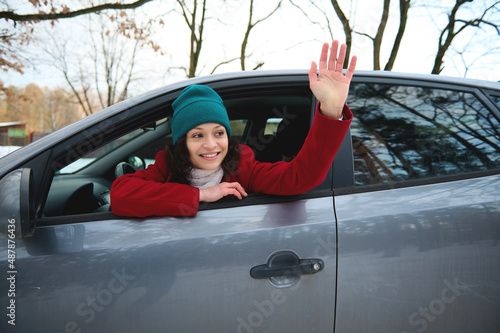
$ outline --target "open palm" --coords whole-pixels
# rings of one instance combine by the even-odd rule
[[[309,73],[310,88],[321,104],[321,113],[326,116],[337,120],[341,117],[343,106],[347,98],[349,87],[356,66],[357,56],[352,57],[347,71],[345,75],[343,73],[343,67],[346,51],[346,45],[342,44],[338,55],[339,41],[336,40],[332,42],[332,49],[328,58],[329,44],[325,43],[322,48],[319,64],[319,73],[316,64],[313,60]]]

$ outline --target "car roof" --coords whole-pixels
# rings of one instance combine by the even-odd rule
[[[486,89],[500,90],[500,81],[490,81],[475,79],[432,74],[426,74],[402,72],[385,71],[381,70],[377,71],[370,71],[356,70],[353,79],[362,77],[367,78],[396,79],[427,81],[438,83],[459,84]],[[216,81],[220,81],[243,78],[274,76],[301,75],[308,75],[308,70],[295,69],[297,70],[273,70],[251,71],[235,72],[209,75],[190,79],[179,82],[173,85],[181,84],[184,86],[192,84],[201,84]],[[164,89],[170,87],[169,85],[159,89]],[[187,81],[187,84],[182,84]]]

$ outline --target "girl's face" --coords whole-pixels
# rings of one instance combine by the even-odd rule
[[[186,144],[189,154],[190,161],[195,168],[206,170],[213,170],[220,166],[227,154],[228,150],[228,138],[225,127],[217,123],[204,123],[192,129],[187,133]]]

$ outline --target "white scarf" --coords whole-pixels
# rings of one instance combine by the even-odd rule
[[[191,169],[187,179],[191,185],[200,189],[204,189],[220,184],[222,180],[223,176],[223,171],[221,165],[217,169],[211,170],[204,170],[196,168]]]

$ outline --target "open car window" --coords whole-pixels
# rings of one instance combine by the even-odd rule
[[[111,211],[109,192],[112,183],[117,176],[118,164],[129,164],[138,159],[143,168],[154,162],[156,154],[172,143],[168,118],[164,116],[157,120],[154,127],[149,129],[137,128],[82,156],[56,173],[51,184],[42,217],[51,217]],[[272,94],[268,92],[263,96],[257,94],[251,97],[232,96],[224,100],[228,113],[232,130],[232,137],[242,144],[248,145],[254,152],[257,160],[264,162],[291,161],[301,148],[309,130],[313,114],[312,95],[307,88],[301,92]],[[331,189],[331,181],[328,177],[318,189]],[[219,208],[218,203],[212,205],[204,205],[203,209]],[[135,172],[133,164],[131,168],[126,168],[124,172]],[[237,201],[232,201],[229,205],[242,205]],[[223,205],[227,205],[227,199]]]
[[[144,133],[144,129],[136,129],[136,130],[121,137],[85,155],[58,171],[56,172],[59,174],[70,174],[75,173],[83,169],[97,160],[102,157],[106,155],[117,148]]]

